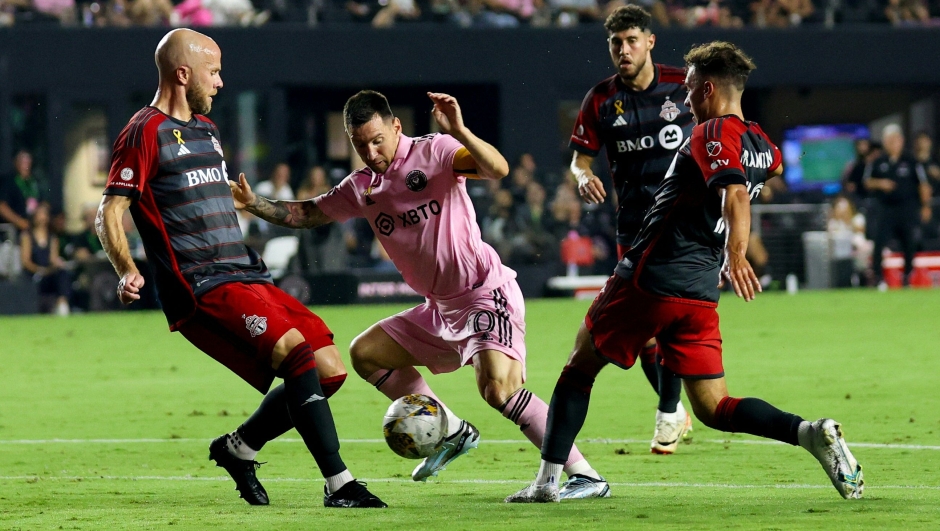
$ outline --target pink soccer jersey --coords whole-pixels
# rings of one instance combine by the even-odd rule
[[[336,221],[343,221],[356,217],[364,217],[369,221],[377,237],[407,283],[418,293],[434,299],[449,299],[479,288],[495,288],[514,278],[515,272],[502,264],[497,252],[482,240],[474,209],[466,190],[466,178],[453,172],[454,157],[461,144],[449,135],[434,134],[415,138],[402,135],[393,161],[385,173],[377,174],[366,167],[351,174],[329,192],[314,199],[323,212]]]

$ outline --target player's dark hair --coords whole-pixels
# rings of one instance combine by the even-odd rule
[[[686,54],[684,59],[688,68],[694,67],[699,75],[717,80],[727,81],[739,90],[743,90],[749,75],[756,67],[752,59],[732,43],[721,41],[715,41],[695,47]]]
[[[347,130],[361,126],[366,123],[370,122],[377,113],[384,122],[394,117],[387,99],[383,94],[376,91],[370,90],[363,90],[348,99],[343,110],[344,120]]]
[[[642,31],[646,31],[650,29],[652,20],[650,13],[641,7],[633,4],[629,4],[615,9],[606,19],[604,26],[608,34],[612,34],[631,29],[636,28]]]

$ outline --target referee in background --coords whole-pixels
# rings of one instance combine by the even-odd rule
[[[883,274],[882,253],[886,243],[893,238],[897,238],[904,256],[904,286],[909,286],[914,256],[919,244],[921,223],[928,223],[931,218],[931,189],[924,167],[911,155],[904,152],[904,138],[900,125],[890,124],[884,128],[882,136],[884,154],[867,165],[863,179],[864,187],[871,195],[877,206],[877,217],[874,238],[873,266],[879,289],[886,289]]]

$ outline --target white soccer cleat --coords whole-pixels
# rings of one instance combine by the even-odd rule
[[[657,410],[656,417],[656,429],[651,444],[651,453],[667,455],[672,454],[676,451],[679,441],[685,438],[692,426],[692,421],[691,416],[683,409],[679,409],[674,415],[667,414]]]
[[[505,503],[555,503],[560,502],[559,486],[553,482],[540,485],[534,482],[516,493],[505,498]]]
[[[827,473],[833,485],[845,499],[861,499],[864,488],[864,484],[862,468],[851,453],[842,435],[841,425],[832,419],[823,418],[813,422],[805,433],[800,434],[800,444],[814,455]]]
[[[439,472],[445,469],[447,465],[460,456],[478,447],[480,439],[480,432],[470,423],[466,421],[461,421],[461,429],[450,438],[445,440],[438,451],[424,459],[413,471],[412,476],[413,481],[425,481],[432,476],[437,476]]]
[[[605,498],[610,497],[610,488],[608,482],[602,477],[599,479],[595,479],[589,476],[578,474],[573,474],[566,482],[562,484],[559,493],[560,500],[575,499],[598,498]]]

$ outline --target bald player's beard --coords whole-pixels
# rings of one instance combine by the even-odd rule
[[[209,98],[207,91],[197,84],[194,84],[186,90],[186,99],[191,111],[196,114],[207,115],[211,110],[211,101]]]

